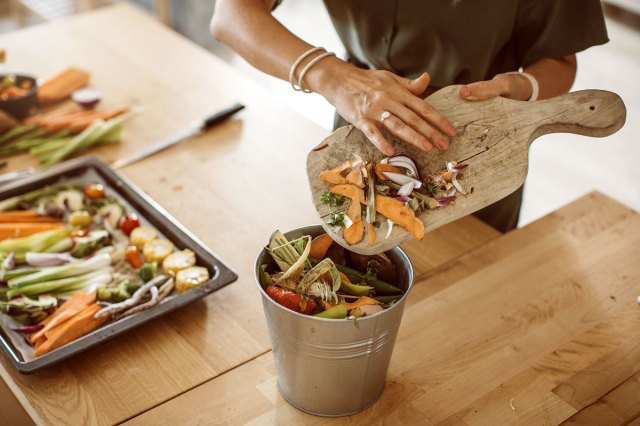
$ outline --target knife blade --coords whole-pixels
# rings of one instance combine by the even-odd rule
[[[185,129],[183,129],[164,138],[128,156],[119,159],[110,165],[115,169],[119,169],[126,166],[146,158],[152,155],[200,134],[217,124],[222,122],[229,118],[239,111],[243,109],[244,105],[238,103],[230,107],[217,112],[206,118],[193,123]]]

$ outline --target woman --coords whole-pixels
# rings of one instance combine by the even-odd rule
[[[463,99],[474,100],[500,96],[523,101],[549,98],[568,92],[575,78],[577,52],[608,41],[600,1],[593,0],[323,0],[347,51],[348,60],[344,61],[302,40],[290,32],[273,17],[271,12],[278,2],[271,0],[217,0],[211,28],[213,36],[231,47],[255,67],[276,77],[291,81],[291,86],[322,94],[346,121],[337,120],[337,125],[351,123],[362,131],[373,144],[385,154],[392,155],[393,149],[380,131],[381,127],[422,150],[448,149],[449,139],[457,133],[449,121],[422,99],[439,88],[453,84],[462,84],[460,95]],[[481,219],[503,232],[516,227],[522,196],[522,187],[515,193],[477,213]]]

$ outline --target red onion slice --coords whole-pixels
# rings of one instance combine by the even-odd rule
[[[419,174],[418,169],[414,161],[409,157],[405,155],[394,156],[389,158],[388,163],[395,166],[400,167],[407,169],[412,177],[418,178]]]
[[[397,191],[397,195],[401,197],[406,197],[410,195],[413,191],[415,187],[415,182],[411,181],[401,186],[401,188]]]
[[[456,196],[452,196],[443,198],[437,200],[439,205],[442,206],[446,206],[452,203],[456,198]]]
[[[412,177],[404,175],[399,173],[389,172],[383,172],[383,175],[388,179],[397,184],[402,186],[410,182],[414,182],[415,184],[414,189],[419,189],[422,185],[421,181]]]
[[[25,262],[31,266],[39,267],[52,266],[56,266],[71,262],[75,260],[69,253],[45,253],[27,252],[25,256]]]

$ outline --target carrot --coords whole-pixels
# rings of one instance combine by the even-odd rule
[[[64,303],[52,314],[39,323],[45,325],[45,327],[30,336],[30,340],[33,344],[39,339],[45,335],[48,331],[64,322],[75,315],[81,310],[92,303],[94,303],[96,299],[96,292],[87,293],[82,291],[76,293]]]
[[[95,121],[99,119],[106,120],[110,119],[128,112],[128,108],[123,107],[113,109],[98,111],[91,115],[78,118],[70,122],[68,128],[72,133],[78,133],[84,130]]]
[[[341,304],[343,305],[349,310],[357,308],[361,306],[368,305],[374,305],[379,304],[381,303],[377,300],[365,296],[361,296],[355,301],[351,303],[347,303],[343,302]]]
[[[41,215],[37,211],[33,210],[6,210],[8,211],[4,211],[0,212],[0,217],[2,217],[6,215],[14,216],[31,217],[36,217]]]
[[[370,246],[376,245],[375,244],[376,238],[375,234],[375,230],[373,225],[372,223],[368,223],[367,230],[368,238],[368,242]]]
[[[39,215],[36,211],[34,215],[30,215],[20,214],[23,212],[15,211],[6,212],[0,213],[0,224],[4,223],[8,224],[13,223],[58,223],[62,224],[64,222],[55,218]]]
[[[320,260],[324,259],[328,250],[334,241],[332,239],[327,233],[320,235],[312,240],[309,255],[311,257]]]
[[[386,196],[376,195],[375,200],[376,209],[377,211],[403,228],[413,235],[417,240],[421,240],[424,236],[424,223],[416,217],[414,212],[410,207],[395,199]]]
[[[25,237],[36,233],[56,229],[63,228],[63,223],[60,222],[56,223],[0,223],[0,240]]]
[[[366,204],[366,200],[364,190],[354,185],[348,184],[342,184],[340,185],[335,185],[330,188],[330,192],[347,197],[352,199],[356,198],[361,204]]]
[[[319,177],[329,183],[336,184],[348,184],[349,182],[346,177],[348,173],[345,174],[344,172],[350,169],[352,164],[352,161],[347,161],[332,169],[324,170],[320,172]]]
[[[95,303],[86,307],[76,315],[59,326],[46,333],[47,340],[37,347],[34,354],[37,357],[63,346],[88,333],[94,330],[108,320],[108,316],[94,319],[94,315],[102,308]]]
[[[361,210],[361,204],[357,198],[352,198],[352,201],[347,211],[347,216],[351,219],[352,223],[349,228],[345,228],[343,232],[343,236],[346,242],[351,245],[359,243],[363,239],[364,235],[364,225],[362,221]]]
[[[89,83],[90,74],[83,70],[75,68],[68,68],[49,79],[44,82],[38,91],[38,100],[40,104],[46,104],[60,101],[68,97],[76,90],[85,86]]]
[[[390,180],[382,173],[384,172],[402,173],[401,169],[395,166],[390,164],[386,164],[378,163],[379,164],[375,164],[375,172],[377,177],[381,180]]]

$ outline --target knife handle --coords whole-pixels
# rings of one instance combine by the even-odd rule
[[[245,106],[239,103],[237,103],[231,107],[220,111],[204,119],[202,126],[202,130],[206,130],[218,123],[222,122],[237,112],[245,108]]]

